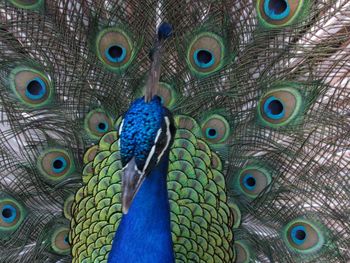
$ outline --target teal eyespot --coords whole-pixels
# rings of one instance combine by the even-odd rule
[[[199,49],[194,52],[193,58],[196,64],[199,68],[203,68],[203,69],[211,67],[215,62],[215,55],[209,50],[203,49]]]
[[[158,86],[158,94],[161,100],[161,102],[165,107],[170,108],[174,105],[177,99],[177,95],[176,92],[173,87],[169,84],[162,82],[160,82]]]
[[[297,89],[290,87],[280,88],[272,90],[263,95],[259,101],[258,106],[258,116],[261,122],[265,125],[274,128],[280,127],[286,125],[299,116],[302,108],[303,99],[301,95]]]
[[[291,234],[290,232],[291,238],[291,240],[297,245],[302,245],[305,241],[307,237],[307,235],[306,228],[304,226],[300,225],[297,225],[292,228],[291,229]]]
[[[102,30],[97,36],[95,46],[96,44],[96,49],[97,55],[101,62],[109,69],[113,71],[120,71],[125,69],[129,66],[133,59],[135,55],[135,50],[132,42],[130,38],[125,31],[119,28],[113,27]]]
[[[267,99],[264,104],[264,112],[267,116],[269,118],[276,120],[278,120],[284,117],[285,115],[285,107],[283,101],[273,96],[272,96],[268,98]]]
[[[72,158],[68,152],[62,149],[54,148],[50,148],[41,153],[38,158],[37,162],[38,170],[40,171],[43,180],[50,184],[55,184],[62,181],[72,174],[74,170],[74,163]]]
[[[217,114],[210,114],[201,124],[202,134],[207,141],[211,143],[221,143],[223,142],[229,137],[230,133],[230,126],[226,119],[222,116]]]
[[[288,1],[284,0],[268,0],[264,1],[264,11],[267,16],[271,19],[274,20],[280,20],[285,19],[289,15],[291,10]]]
[[[1,217],[2,221],[8,224],[12,224],[16,218],[17,214],[16,208],[12,205],[10,204],[6,204],[8,205],[4,205],[1,210]]]
[[[64,242],[63,240],[64,244],[67,244],[68,246],[69,242],[68,234],[67,233],[64,237]]]
[[[85,128],[88,133],[89,136],[94,139],[98,139],[102,137],[104,134],[112,129],[112,121],[111,117],[103,110],[101,109],[97,109],[89,112],[86,116],[84,120],[84,122]]]
[[[212,128],[207,128],[206,130],[206,134],[207,138],[212,139],[216,139],[218,136],[218,132],[216,128],[214,128],[210,127]]]
[[[272,28],[277,28],[286,26],[296,22],[302,18],[306,14],[309,7],[309,3],[305,0],[257,0],[257,7],[258,19],[261,25],[267,29]]]
[[[126,54],[127,54],[126,50],[123,46],[116,44],[109,46],[105,51],[105,55],[108,60],[113,63],[120,63],[126,58]]]
[[[285,242],[289,249],[293,250],[293,251],[305,254],[314,253],[322,247],[325,242],[325,236],[324,227],[320,224],[311,221],[306,219],[295,219],[290,222],[283,230],[283,237]]]
[[[52,165],[52,171],[57,174],[62,172],[67,166],[67,162],[65,158],[63,157],[58,157],[54,159],[53,158]]]
[[[103,121],[102,121],[98,123],[96,128],[97,128],[98,131],[102,133],[103,133],[107,132],[109,128],[109,124],[107,122]]]
[[[248,263],[252,260],[254,256],[253,257],[252,251],[250,247],[246,242],[239,240],[240,241],[235,241],[234,245],[236,254],[236,260],[233,262],[240,263]]]
[[[2,192],[0,192],[0,240],[2,239],[6,239],[8,235],[12,233],[17,230],[25,218],[26,214],[26,211],[20,202],[19,202],[13,198]]]
[[[231,181],[233,185],[231,187],[246,196],[250,198],[255,198],[267,187],[268,187],[272,180],[271,176],[268,170],[263,167],[259,165],[248,165],[239,172],[237,176],[233,177],[233,181]]]
[[[32,68],[24,66],[20,66],[13,69],[10,74],[10,85],[12,89],[20,101],[28,106],[33,107],[39,107],[43,106],[47,104],[51,101],[53,93],[52,85],[48,77],[44,73]]]
[[[187,55],[187,62],[192,72],[196,75],[201,76],[205,76],[219,69],[223,66],[224,60],[225,47],[221,38],[217,35],[213,33],[208,32],[204,32],[195,36],[188,48]]]
[[[45,96],[46,92],[46,85],[44,81],[41,78],[37,77],[29,81],[26,86],[25,95],[29,98],[33,100],[39,100],[43,98]]]
[[[255,189],[256,188],[256,184],[257,184],[256,180],[254,176],[248,173],[249,174],[245,174],[243,178],[243,183],[246,188],[251,191]]]
[[[51,249],[52,249],[54,253],[61,255],[67,255],[70,253],[71,247],[70,249],[69,239],[68,234],[69,236],[69,228],[65,226],[59,226],[61,227],[56,227],[56,229],[54,229],[51,239]]]
[[[36,9],[40,7],[44,4],[44,0],[9,0],[12,4],[19,8],[28,9],[32,10]]]

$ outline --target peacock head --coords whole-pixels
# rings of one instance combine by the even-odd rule
[[[157,166],[162,159],[166,157],[172,144],[175,133],[174,121],[171,112],[162,105],[161,100],[158,96],[154,96],[148,103],[142,98],[135,100],[125,114],[119,129],[120,139],[120,154],[123,167],[122,186],[122,197],[123,213],[127,213],[132,202],[141,185],[150,172]]]

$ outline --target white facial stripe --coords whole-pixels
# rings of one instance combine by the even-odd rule
[[[123,171],[128,167],[129,163],[127,163],[125,167],[122,168],[122,172]]]
[[[155,152],[155,145],[153,145],[150,152],[148,156],[142,172],[143,173],[145,173],[145,171],[147,167],[149,164],[149,163],[153,156]]]
[[[162,151],[158,157],[157,162],[159,162],[166,149],[167,149],[170,143],[171,138],[170,127],[170,123],[169,118],[165,116],[165,119],[164,117],[166,124],[166,131],[167,141],[165,146]]]
[[[154,143],[155,144],[156,144],[161,134],[162,130],[161,128],[160,128],[157,133]]]
[[[134,168],[136,172],[140,175],[141,175],[145,172],[142,172],[137,168],[136,163],[134,167]]]
[[[123,119],[119,127],[119,132],[118,130],[119,133],[119,137],[121,134],[124,123],[124,119]]]

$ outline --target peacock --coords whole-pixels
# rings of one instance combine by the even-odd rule
[[[350,2],[345,0],[21,0],[1,0],[0,5],[0,165],[0,262],[146,263],[197,262],[203,263],[294,262],[350,262],[350,33]]]

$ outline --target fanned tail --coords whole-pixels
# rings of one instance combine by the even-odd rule
[[[346,0],[298,1],[259,0],[253,1],[187,1],[183,0],[143,1],[85,1],[81,0],[31,1],[11,0],[0,4],[0,105],[1,119],[0,154],[0,242],[0,261],[21,262],[71,262],[70,245],[92,247],[92,238],[82,245],[68,239],[73,196],[81,185],[87,186],[95,167],[83,164],[83,153],[92,144],[96,144],[103,135],[119,128],[121,115],[133,99],[143,94],[151,61],[149,53],[153,46],[155,29],[164,21],[169,22],[175,31],[173,37],[164,43],[158,92],[165,106],[185,119],[177,124],[190,132],[179,133],[187,139],[196,136],[196,153],[190,153],[199,168],[204,162],[207,167],[219,170],[225,178],[225,188],[220,176],[215,177],[207,189],[225,189],[230,209],[227,224],[232,227],[233,237],[228,233],[225,242],[233,249],[220,258],[231,259],[236,253],[236,262],[347,262],[350,258],[349,191],[350,187],[349,174],[349,42],[350,4]],[[98,150],[104,151],[103,140],[85,158],[84,163],[91,161]],[[181,139],[178,151],[182,153],[190,144]],[[199,256],[191,251],[178,257],[195,259]],[[220,242],[220,231],[213,231],[214,240]],[[191,180],[191,187],[197,191],[201,188]],[[190,196],[194,192],[187,189],[180,193]],[[220,190],[216,194],[210,201],[220,198]]]

